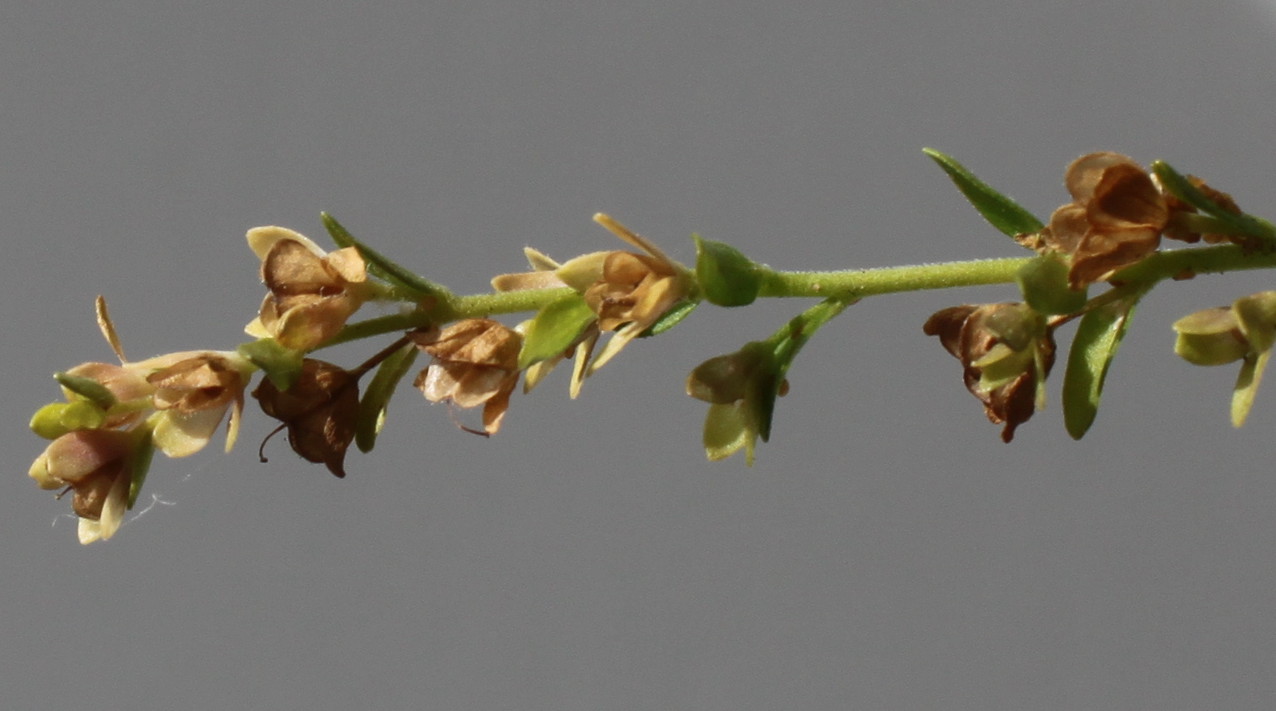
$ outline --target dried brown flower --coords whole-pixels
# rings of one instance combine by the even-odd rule
[[[449,401],[462,408],[483,406],[484,433],[495,434],[500,427],[519,376],[518,357],[522,344],[522,335],[492,319],[465,319],[438,331],[411,334],[419,348],[433,357],[435,361],[420,373],[414,383],[431,402]]]
[[[1049,226],[1040,234],[1045,247],[1071,256],[1069,283],[1074,289],[1099,280],[1112,272],[1136,263],[1155,251],[1169,219],[1170,211],[1166,200],[1149,174],[1128,157],[1116,153],[1100,152],[1083,156],[1072,163],[1066,171],[1065,183],[1074,200],[1053,212]]]
[[[297,350],[310,350],[329,340],[339,332],[349,317],[366,301],[366,265],[357,250],[351,246],[327,254],[304,235],[281,227],[269,226],[253,228],[247,234],[249,244],[262,260],[261,276],[269,292],[263,301],[258,318],[246,327],[248,334],[260,337],[270,336],[286,347]]]
[[[945,349],[962,363],[964,381],[968,390],[984,404],[987,418],[995,424],[1004,424],[1002,440],[1011,441],[1016,427],[1029,419],[1042,403],[1044,380],[1053,364],[1055,347],[1051,333],[1041,316],[1020,302],[950,307],[937,312],[928,319],[923,330],[928,335],[938,336]]]
[[[133,470],[133,457],[139,440],[129,431],[96,429],[72,431],[55,439],[30,467],[29,474],[43,489],[55,489],[66,487],[74,491],[72,506],[79,519],[79,539],[82,544],[109,539],[118,530],[127,509]]]
[[[347,449],[354,437],[358,405],[358,385],[355,375],[335,365],[315,359],[305,359],[299,379],[286,391],[281,391],[268,379],[264,379],[252,394],[266,414],[279,420],[287,427],[289,445],[296,453],[311,462],[322,463],[337,477],[345,477],[344,458]]]
[[[628,343],[645,332],[678,302],[688,297],[694,286],[694,280],[687,270],[669,257],[654,244],[602,212],[593,218],[622,240],[642,250],[644,254],[622,251],[598,252],[580,256],[561,265],[555,272],[559,279],[582,294],[587,304],[598,316],[598,326],[601,331],[616,331],[589,364],[584,375],[591,374],[620,352]]]

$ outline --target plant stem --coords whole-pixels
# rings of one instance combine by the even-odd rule
[[[883,294],[1014,282],[1017,271],[1033,257],[950,262],[934,264],[846,271],[808,272],[771,271],[764,276],[760,297],[861,297]],[[1256,253],[1231,244],[1210,247],[1178,249],[1154,253],[1140,262],[1113,275],[1109,280],[1118,284],[1138,282],[1152,283],[1171,278],[1182,279],[1205,273],[1216,273],[1276,267],[1276,253]]]
[[[763,297],[824,297],[857,298],[879,294],[993,284],[1013,282],[1018,269],[1030,261],[1031,257],[951,262],[935,264],[858,270],[813,272],[797,272],[773,271],[766,274],[759,295]]]
[[[1023,257],[950,262],[933,264],[845,271],[766,271],[759,296],[777,298],[812,297],[850,301],[873,295],[996,284],[1014,283],[1017,271],[1035,257]],[[330,345],[418,327],[431,323],[441,324],[460,319],[533,311],[573,293],[571,287],[554,288],[455,296],[433,306],[407,313],[385,316],[351,324]],[[1189,278],[1201,273],[1215,273],[1276,267],[1276,253],[1256,253],[1231,244],[1209,247],[1187,248],[1154,253],[1140,262],[1113,275],[1109,280],[1115,284],[1145,283],[1149,286],[1163,280]]]

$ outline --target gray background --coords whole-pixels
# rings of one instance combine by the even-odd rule
[[[1233,432],[1225,414],[1234,369],[1193,369],[1170,354],[1174,318],[1271,285],[1270,276],[1208,277],[1158,290],[1146,303],[1116,364],[1096,429],[1080,444],[1064,434],[1057,399],[1005,446],[960,383],[959,365],[919,330],[928,313],[953,303],[1014,298],[1009,288],[879,298],[852,308],[808,346],[756,466],[705,462],[697,439],[705,407],[681,394],[685,373],[699,361],[768,334],[802,304],[770,303],[732,312],[706,307],[668,336],[634,345],[570,403],[563,372],[514,402],[503,432],[489,441],[456,430],[446,411],[403,389],[377,451],[351,459],[344,482],[271,442],[269,465],[256,462],[256,446],[272,423],[252,413],[235,454],[156,461],[144,495],[161,501],[108,543],[79,547],[66,504],[33,487],[24,471],[44,444],[23,427],[33,409],[57,397],[50,371],[111,356],[92,325],[92,296],[106,294],[130,356],[236,345],[262,294],[243,230],[276,222],[322,238],[318,212],[327,209],[373,245],[462,292],[482,291],[491,274],[521,269],[525,243],[561,258],[618,245],[589,216],[604,209],[689,262],[693,230],[781,268],[869,267],[1021,253],[978,219],[919,148],[947,150],[1042,216],[1064,201],[1062,168],[1079,153],[1107,148],[1200,174],[1269,218],[1276,129],[1276,9],[1270,2],[935,0],[916,2],[277,3],[235,2],[10,3],[0,14],[0,213],[3,217],[4,447],[12,471],[0,483],[0,694],[4,708],[517,709],[1261,709],[1276,705],[1276,475],[1271,471],[1276,385],[1261,394],[1247,429]],[[333,356],[351,366],[374,347]]]

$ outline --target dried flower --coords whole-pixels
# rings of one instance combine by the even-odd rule
[[[103,299],[97,299],[98,322],[104,336],[120,361],[120,365],[98,362],[83,363],[58,374],[67,403],[50,403],[41,409],[32,421],[33,430],[51,440],[70,430],[93,429],[131,429],[143,426],[152,430],[156,446],[168,456],[177,457],[192,454],[205,446],[228,409],[234,404],[226,447],[228,452],[234,443],[245,388],[255,368],[247,359],[234,352],[194,351],[171,353],[139,361],[127,361]]]
[[[356,248],[348,247],[327,253],[303,235],[283,227],[267,226],[250,229],[247,234],[249,244],[262,261],[261,276],[269,291],[261,306],[258,318],[245,327],[248,334],[260,337],[272,337],[288,348],[304,351],[312,349],[328,341],[338,333],[349,318],[368,299],[366,265]]]
[[[1158,248],[1162,231],[1166,228],[1170,214],[1167,202],[1150,175],[1129,158],[1115,153],[1101,152],[1081,156],[1067,168],[1065,182],[1074,202],[1059,207],[1050,218],[1050,225],[1040,234],[1045,247],[1071,256],[1069,283],[1075,289],[1096,281],[1111,273],[1140,261]]]
[[[1044,404],[1044,381],[1053,363],[1055,348],[1052,335],[1043,318],[1023,303],[1001,303],[997,304],[955,306],[938,311],[928,319],[923,330],[928,335],[938,336],[945,349],[963,364],[966,388],[983,403],[988,419],[995,424],[1004,424],[1002,440],[1010,442],[1016,428]]]
[[[586,375],[596,371],[617,354],[632,340],[646,331],[677,303],[692,296],[694,279],[687,269],[671,259],[652,243],[633,232],[605,214],[598,213],[595,220],[626,242],[642,250],[644,254],[620,251],[592,253],[570,260],[555,271],[558,278],[581,293],[589,307],[597,314],[599,330],[616,332],[597,354],[587,368]]]
[[[523,339],[521,334],[492,319],[464,319],[439,331],[414,333],[412,337],[419,348],[434,358],[434,362],[420,373],[414,383],[431,402],[449,401],[462,408],[483,406],[484,433],[493,434],[499,430],[519,375],[518,358]]]
[[[132,432],[116,430],[81,430],[67,433],[54,440],[30,467],[29,474],[43,489],[68,488],[74,492],[72,507],[79,519],[78,536],[82,544],[109,539],[118,529],[129,504],[130,487],[142,458],[139,437]]]
[[[67,402],[44,405],[31,420],[34,432],[53,441],[31,466],[29,473],[43,489],[67,487],[75,491],[73,507],[81,518],[79,532],[82,543],[109,538],[117,530],[124,511],[132,505],[149,466],[150,456],[155,448],[172,457],[187,456],[205,447],[228,409],[232,409],[226,447],[228,452],[235,440],[245,387],[255,367],[237,353],[198,351],[172,353],[140,361],[127,361],[103,299],[99,297],[96,304],[99,328],[122,364],[88,362],[58,374]]]
[[[562,341],[556,353],[544,359],[533,362],[525,369],[523,392],[530,392],[566,357],[574,357],[574,366],[569,388],[570,397],[574,399],[579,395],[595,346],[601,335],[596,314],[579,296],[577,301],[563,301],[542,309],[535,318],[520,327],[529,345],[550,332],[554,341]],[[491,280],[492,286],[498,291],[515,291],[567,287],[556,272],[562,265],[535,249],[526,247],[524,253],[533,271],[499,275]]]
[[[281,421],[287,429],[289,443],[294,452],[308,461],[323,464],[337,477],[345,477],[344,458],[349,445],[354,438],[359,396],[357,378],[347,371],[331,363],[314,359],[304,359],[300,375],[287,391],[280,391],[270,379],[264,379],[252,394],[265,414]]]
[[[200,352],[167,356],[167,360],[180,359],[151,373],[145,380],[155,389],[151,400],[160,414],[156,419],[153,437],[157,447],[170,457],[180,457],[195,453],[205,446],[229,409],[230,413],[225,449],[230,452],[237,438],[244,402],[244,395],[253,367],[247,360],[235,353],[221,352]]]

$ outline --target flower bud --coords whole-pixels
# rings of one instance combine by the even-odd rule
[[[1233,310],[1227,307],[1218,307],[1195,312],[1178,320],[1172,325],[1177,334],[1174,350],[1176,354],[1195,365],[1210,366],[1227,364],[1244,358],[1250,349],[1249,343],[1241,331]]]

